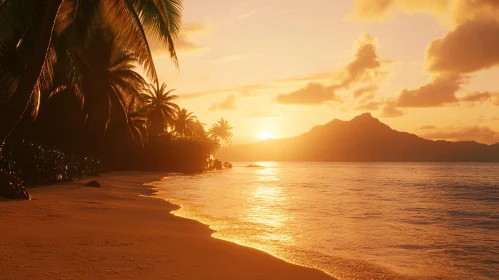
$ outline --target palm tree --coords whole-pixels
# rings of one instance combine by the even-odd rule
[[[197,138],[202,140],[206,140],[209,139],[204,127],[206,125],[198,120],[196,120],[193,124],[191,128],[192,133],[192,137]]]
[[[174,131],[179,135],[185,137],[191,137],[193,136],[194,128],[199,121],[198,122],[197,117],[192,115],[194,113],[188,111],[184,108],[177,112],[176,118],[174,122]]]
[[[52,78],[52,67],[57,57],[55,46],[59,40],[76,44],[81,46],[88,37],[95,19],[102,18],[114,30],[122,41],[124,48],[132,51],[136,54],[138,62],[144,67],[148,75],[153,81],[157,81],[157,76],[148,42],[146,36],[146,31],[163,42],[174,62],[178,66],[174,42],[178,34],[181,22],[182,0],[87,0],[83,1],[63,0],[1,0],[0,5],[0,57],[4,57],[8,50],[14,48],[18,53],[23,54],[24,68],[10,88],[0,88],[1,97],[8,100],[8,105],[0,107],[0,151],[5,141],[25,113],[30,103],[37,104],[40,95],[37,89],[44,85],[49,85]],[[0,65],[0,76],[4,74],[4,67]]]
[[[127,99],[140,98],[140,91],[146,83],[143,77],[134,70],[137,59],[136,55],[121,48],[120,43],[111,30],[104,28],[100,28],[95,32],[94,36],[90,39],[87,47],[83,53],[79,67],[82,74],[83,96],[85,101],[83,105],[86,117],[97,123],[100,129],[106,130],[111,120],[111,110],[112,106],[117,106],[123,117],[127,120]]]
[[[173,102],[178,98],[178,96],[170,94],[175,90],[173,89],[166,91],[167,85],[164,83],[161,84],[158,83],[154,84],[150,84],[144,87],[144,93],[141,94],[143,100],[145,104],[144,108],[147,112],[150,123],[151,131],[154,135],[158,135],[163,134],[174,121],[176,112],[180,109],[178,105]]]
[[[132,97],[127,107],[127,123],[130,134],[132,139],[144,146],[147,141],[148,134],[147,131],[147,115],[144,109],[140,105],[136,98]]]
[[[231,130],[233,129],[225,119],[221,118],[217,123],[213,124],[213,126],[209,129],[208,133],[212,139],[218,142],[221,140],[225,141],[227,143],[231,143],[233,134],[232,134]]]

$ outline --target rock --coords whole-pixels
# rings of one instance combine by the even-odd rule
[[[216,159],[214,162],[213,166],[215,170],[222,170],[223,168],[222,162],[220,160]]]
[[[3,196],[9,199],[20,199],[31,200],[30,195],[24,187],[22,181],[18,178],[14,176],[4,172],[0,172],[0,196]]]
[[[93,180],[89,182],[84,186],[95,187],[101,187],[101,185],[98,181],[94,180]]]
[[[227,162],[224,162],[223,165],[223,167],[227,169],[231,169],[233,167],[231,163]]]

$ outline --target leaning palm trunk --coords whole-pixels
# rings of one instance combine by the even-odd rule
[[[40,27],[31,56],[28,61],[24,73],[20,76],[19,85],[8,103],[0,112],[0,156],[5,142],[27,110],[31,98],[35,87],[40,76],[47,54],[51,41],[56,17],[63,0],[44,0],[45,6]]]

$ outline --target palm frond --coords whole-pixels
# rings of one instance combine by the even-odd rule
[[[178,68],[178,60],[174,43],[178,35],[181,26],[182,10],[182,0],[156,0],[152,1],[148,0],[139,0],[134,1],[139,12],[143,23],[148,32],[165,44],[168,49],[171,58]]]
[[[141,20],[131,0],[107,0],[103,2],[104,10],[107,11],[104,17],[109,25],[116,33],[120,39],[120,41],[124,44],[137,55],[138,62],[142,65],[151,79],[157,82],[157,75],[152,55]]]
[[[42,10],[40,1],[28,0],[23,1],[13,0],[3,1],[0,11],[0,53],[3,53],[12,46],[16,46],[27,29],[35,27],[40,24],[33,20],[34,19],[40,18],[40,14]]]
[[[59,9],[59,12],[55,23],[54,30],[55,30],[57,35],[60,35],[75,21],[78,10],[78,0],[64,0],[61,5]]]
[[[37,81],[34,89],[31,95],[30,108],[31,106],[31,114],[35,119],[38,114],[39,107],[40,103],[40,97],[42,92],[50,92],[53,84],[54,72],[54,65],[57,60],[57,56],[54,47],[50,46],[47,52],[43,66]]]
[[[63,53],[65,54],[66,64],[68,86],[75,94],[79,100],[81,105],[79,106],[83,107],[84,101],[85,100],[83,92],[83,87],[82,74],[80,66],[80,62],[78,58],[75,53],[68,49]]]

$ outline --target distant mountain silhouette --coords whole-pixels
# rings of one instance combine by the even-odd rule
[[[413,134],[394,130],[369,114],[365,113],[348,121],[334,120],[324,125],[316,126],[308,132],[296,137],[266,140],[258,143],[224,147],[218,152],[217,157],[225,161],[286,161],[325,162],[329,161],[342,162],[458,162],[462,161],[489,162],[499,162],[499,144],[489,145],[474,142],[462,142],[434,141],[421,138]]]

